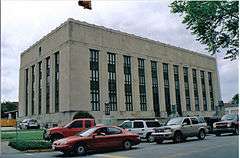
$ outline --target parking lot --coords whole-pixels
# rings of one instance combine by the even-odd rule
[[[217,138],[215,135],[208,135],[205,140],[200,141],[196,138],[189,138],[186,142],[178,144],[174,144],[170,141],[166,141],[165,143],[158,145],[154,143],[146,143],[144,142],[139,145],[128,151],[121,150],[121,151],[94,152],[87,155],[86,158],[144,158],[148,157],[153,158],[160,158],[158,157],[165,158],[238,158],[238,136],[226,134]],[[16,158],[14,157],[23,158],[32,158],[30,157],[38,158],[42,157],[46,158],[59,157],[66,157],[60,152],[46,152],[30,153],[26,153],[20,152],[22,153],[17,153],[5,154],[1,155],[5,158]],[[79,156],[73,156],[76,157],[81,157]]]

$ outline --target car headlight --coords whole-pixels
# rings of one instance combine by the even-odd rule
[[[231,127],[231,123],[229,123],[228,122],[227,127]]]
[[[213,127],[214,128],[216,128],[216,124],[214,122]]]
[[[165,129],[164,132],[172,132],[172,130],[170,129]]]
[[[62,139],[58,140],[57,144],[60,145],[62,145],[67,144],[67,140],[65,139]]]

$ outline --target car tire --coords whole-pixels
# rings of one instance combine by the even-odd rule
[[[218,132],[214,134],[217,136],[221,136],[221,133]]]
[[[80,144],[75,145],[74,150],[75,154],[82,156],[86,155],[87,152],[86,147],[84,144],[80,143]]]
[[[132,148],[132,144],[131,141],[127,140],[123,142],[123,148],[126,150],[130,150]]]
[[[206,134],[204,130],[200,130],[198,134],[198,139],[202,140],[205,139]]]
[[[239,135],[239,129],[240,128],[236,127],[235,126],[233,134],[235,135]]]
[[[173,141],[174,143],[178,143],[182,142],[183,138],[181,132],[177,132],[174,134]]]
[[[158,144],[162,144],[163,140],[164,139],[156,139],[156,143]]]
[[[147,138],[147,142],[151,143],[155,141],[155,138],[150,134],[148,134],[146,140]]]

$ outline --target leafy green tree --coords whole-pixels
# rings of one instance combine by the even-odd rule
[[[73,116],[73,119],[88,118],[94,118],[91,114],[85,111],[79,111]]]
[[[19,103],[15,102],[6,101],[6,102],[1,103],[1,118],[7,117],[6,113],[5,115],[4,112],[17,110],[17,104]]]
[[[179,13],[183,18],[182,23],[187,25],[187,29],[190,29],[192,34],[196,35],[198,40],[203,44],[207,45],[207,50],[213,54],[221,52],[225,53],[224,59],[228,59],[233,60],[237,59],[239,55],[239,12],[239,1],[175,1],[170,4],[172,14],[173,13]]]
[[[232,99],[231,103],[235,105],[238,105],[239,103],[239,94],[235,94]]]

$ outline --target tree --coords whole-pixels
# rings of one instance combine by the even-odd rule
[[[213,54],[222,52],[225,53],[224,59],[228,59],[233,60],[237,59],[239,55],[239,29],[238,31],[239,23],[239,6],[238,1],[175,1],[170,4],[172,14],[173,13],[179,13],[183,18],[182,23],[186,24],[188,29],[190,29],[192,34],[196,35],[198,40],[203,44],[207,45],[207,50]]]
[[[235,94],[232,99],[231,102],[232,104],[237,105],[239,104],[239,94]]]
[[[85,111],[79,111],[74,115],[73,120],[75,119],[84,118],[94,118],[91,114]]]
[[[13,102],[8,101],[1,103],[1,118],[7,117],[7,115],[3,113],[5,112],[17,110],[17,106],[18,102]]]

